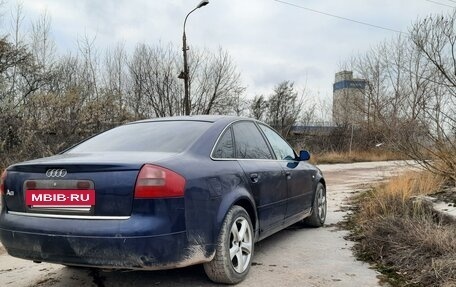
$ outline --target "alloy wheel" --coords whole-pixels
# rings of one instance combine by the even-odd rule
[[[317,203],[318,213],[320,220],[324,220],[326,215],[327,204],[326,200],[326,196],[322,188],[321,187],[318,191],[317,198]]]
[[[241,273],[245,271],[248,267],[250,263],[252,252],[253,242],[252,231],[248,222],[244,217],[238,217],[234,222],[231,228],[230,233],[230,241],[229,252],[232,266],[237,273]]]

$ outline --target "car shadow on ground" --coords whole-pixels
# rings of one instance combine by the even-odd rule
[[[137,271],[103,270],[91,268],[73,267],[64,267],[40,282],[37,282],[36,286],[80,286],[81,284],[88,285],[92,284],[98,287],[109,286],[218,286],[209,280],[205,274],[202,264],[188,267],[176,269],[156,271]],[[287,244],[287,238],[290,237],[290,233],[295,233],[306,232],[307,229],[299,225],[294,225],[267,238],[256,244],[255,249],[256,254],[267,253],[270,248],[278,247],[280,245]],[[252,269],[255,269],[257,265],[262,265],[256,261],[254,256],[253,260]]]

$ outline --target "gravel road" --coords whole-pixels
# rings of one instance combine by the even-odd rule
[[[371,183],[382,180],[394,174],[401,172],[409,167],[402,162],[374,162],[366,163],[319,165],[327,179],[328,211],[326,226],[318,229],[304,228],[293,226],[274,235],[258,243],[255,248],[255,254],[249,276],[240,286],[351,286],[380,286],[379,273],[369,268],[369,265],[356,260],[351,251],[353,243],[344,239],[348,232],[339,230],[335,226],[346,214],[346,200],[351,194],[369,186]],[[79,286],[216,286],[207,279],[201,266],[197,266],[167,271],[134,271],[129,272],[111,271],[101,271],[94,269],[70,268],[59,265],[43,263],[37,264],[9,256],[0,244],[0,286],[64,286],[68,287]]]

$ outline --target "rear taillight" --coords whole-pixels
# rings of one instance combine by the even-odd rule
[[[186,184],[184,177],[168,169],[152,165],[144,165],[140,171],[135,186],[135,198],[163,198],[180,197],[184,196],[185,182]]]
[[[8,171],[4,170],[1,176],[0,181],[0,195],[4,195],[5,193],[5,184],[7,173],[7,172]]]

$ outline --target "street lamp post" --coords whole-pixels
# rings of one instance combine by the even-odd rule
[[[182,39],[183,41],[183,46],[182,51],[183,49],[184,70],[179,76],[179,78],[184,79],[184,88],[185,90],[184,99],[185,115],[190,115],[191,109],[190,97],[189,80],[189,70],[187,58],[187,50],[189,49],[186,42],[186,37],[185,28],[187,20],[187,19],[191,13],[200,8],[209,4],[209,0],[204,0],[199,3],[197,7],[190,11],[185,18],[183,28],[183,35]]]

